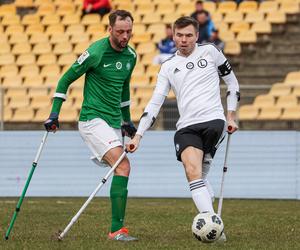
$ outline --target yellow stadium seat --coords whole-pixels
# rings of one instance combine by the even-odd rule
[[[241,52],[241,47],[240,43],[234,40],[230,41],[226,41],[225,47],[224,49],[224,53],[229,55],[239,55]]]
[[[48,97],[50,101],[50,97],[48,93],[48,88],[44,86],[39,86],[41,87],[31,87],[33,88],[29,87],[28,90],[28,97],[32,98],[36,96],[41,96]]]
[[[166,31],[165,33],[166,26],[163,24],[159,23],[157,24],[153,24],[149,25],[148,30],[147,28],[147,33],[155,34],[160,33],[164,35],[165,37]],[[144,24],[143,26],[145,27]]]
[[[66,34],[70,35],[79,34],[84,34],[85,30],[84,26],[81,24],[76,24],[72,25],[69,25],[66,29]]]
[[[3,16],[12,16],[16,15],[16,6],[13,4],[3,4],[5,5],[0,5],[0,17]]]
[[[249,23],[248,23],[244,21],[238,21],[240,22],[236,22],[232,24],[230,29],[232,32],[237,33],[244,31],[248,31],[250,28],[250,27]]]
[[[45,3],[47,4],[43,4],[38,7],[38,9],[37,14],[41,16],[53,15],[55,12],[55,7],[52,3],[50,4],[49,4]]]
[[[70,89],[70,94],[69,92],[68,98],[75,99],[84,97],[83,96],[83,90],[82,86],[84,85],[82,85],[78,87],[79,86],[74,86],[73,83]]]
[[[263,107],[262,109],[261,107],[261,112],[259,114],[257,118],[257,120],[278,120],[281,116],[282,112],[282,108],[276,107]]]
[[[266,22],[267,21],[271,23],[278,24],[282,24],[286,22],[286,15],[285,13],[280,11],[275,11],[277,12],[271,12],[267,14]]]
[[[41,23],[44,25],[50,25],[59,24],[60,22],[60,18],[57,14],[53,14],[51,15],[47,15],[43,17]]]
[[[21,76],[17,75],[13,75],[15,76],[8,76],[3,79],[2,86],[5,87],[18,87],[22,85],[22,80]],[[11,93],[9,92],[12,92],[12,90],[10,91],[9,91],[10,89],[9,88],[6,94],[8,96],[13,96],[9,94]],[[12,94],[20,94],[19,92],[15,93],[15,92]],[[16,89],[12,89],[14,90]]]
[[[43,25],[39,24],[31,24],[33,25],[28,25],[25,31],[26,34],[29,35],[37,34],[39,35],[43,35],[44,29]]]
[[[13,97],[25,97],[27,94],[27,89],[25,88],[23,88],[19,86],[18,87],[14,87],[10,88],[7,89],[6,96],[10,98]],[[15,79],[14,79],[15,81],[17,80]],[[15,78],[17,78],[16,76]]]
[[[149,77],[145,75],[141,75],[135,76],[134,75],[132,76],[130,81],[132,86],[143,85],[149,85]]]
[[[243,31],[239,33],[238,33],[237,37],[237,41],[241,43],[255,43],[257,40],[257,36],[255,32],[250,30],[251,31]]]
[[[144,109],[143,107],[133,107],[135,108],[131,108],[131,118],[133,122],[138,122],[140,119],[143,113]]]
[[[214,12],[216,13],[212,13],[211,18],[214,23],[218,23],[223,22],[223,14],[218,12]]]
[[[297,96],[293,95],[282,95],[281,97],[280,95],[276,103],[276,106],[282,108],[293,107],[298,106]]]
[[[90,43],[88,42],[80,42],[82,43],[77,43],[74,48],[73,52],[78,55],[80,55],[89,47]]]
[[[45,108],[39,108],[36,113],[33,119],[32,120],[32,121],[37,122],[42,122],[46,120],[49,116],[49,114],[51,111],[51,107],[47,107]]]
[[[140,76],[145,74],[145,69],[144,65],[140,64],[137,64],[134,69],[133,74],[135,76]]]
[[[154,44],[151,42],[144,42],[146,43],[142,43],[137,46],[136,52],[141,55],[149,53],[152,53],[156,51],[156,49],[155,44]]]
[[[243,14],[239,12],[230,12],[228,13],[227,13],[223,20],[224,20],[224,22],[228,23],[232,23],[239,22],[243,20]]]
[[[69,14],[62,17],[62,21],[61,23],[65,25],[69,25],[78,24],[80,23],[80,16],[77,14],[76,14],[72,13],[74,14]]]
[[[36,60],[35,55],[31,53],[26,53],[28,54],[22,54],[18,56],[16,63],[19,66],[28,65],[35,64]]]
[[[16,24],[17,25],[11,25],[6,28],[5,33],[6,35],[19,34],[24,32],[24,26]]]
[[[2,19],[1,23],[3,26],[14,25],[20,24],[20,16],[16,15],[8,15],[10,16],[6,15],[8,16],[5,15]]]
[[[36,15],[25,15],[22,20],[23,21],[21,21],[23,25],[29,25],[36,24],[40,23],[40,16]]]
[[[154,57],[157,55],[157,52],[151,52],[153,53],[148,53],[143,55],[141,61],[142,64],[147,65],[151,65],[153,62]]]
[[[22,77],[37,76],[39,73],[39,67],[36,65],[25,65],[21,67],[19,75]]]
[[[67,108],[63,106],[60,113],[60,121],[63,122],[74,122],[78,120],[78,111],[75,109],[71,108]]]
[[[300,71],[294,71],[296,72],[292,72],[288,73],[284,81],[285,84],[289,85],[293,85],[300,86]]]
[[[178,16],[184,15],[185,16],[190,16],[193,11],[194,11],[195,5],[194,3],[190,2],[181,2],[183,3],[178,3],[177,9],[176,10],[176,14],[178,14]]]
[[[15,44],[12,49],[12,53],[16,55],[27,54],[31,52],[31,45],[28,43],[18,43],[20,44]]]
[[[220,30],[219,33],[220,38],[225,42],[230,41],[231,41],[235,40],[235,36],[233,32],[228,30]]]
[[[95,35],[93,34],[99,35],[104,33],[105,31],[105,26],[103,24],[99,23],[100,24],[92,24],[88,25],[85,33],[89,35]],[[81,35],[79,34],[73,34],[76,35]]]
[[[145,43],[150,41],[151,39],[151,34],[149,33],[145,33],[143,34],[134,34],[131,40],[132,43]]]
[[[48,64],[50,65],[46,65],[42,67],[40,75],[45,78],[49,76],[59,76],[61,72],[60,69],[59,65],[55,64]]]
[[[280,6],[279,11],[281,11],[287,14],[295,14],[299,13],[300,9],[299,8],[299,2],[293,1],[289,1],[291,2],[282,2]]]
[[[69,66],[75,62],[77,58],[77,57],[74,53],[70,53],[68,54],[61,54],[63,55],[59,56],[58,63],[60,66],[64,66],[68,65]]]
[[[271,95],[258,95],[255,99],[253,105],[257,107],[273,107],[275,104],[275,97]]]
[[[44,34],[34,33],[36,34],[32,34],[30,37],[29,43],[33,45],[39,43],[43,43],[48,42],[49,38],[48,39],[48,35]]]
[[[55,75],[57,76],[47,76],[45,79],[44,85],[48,87],[56,88],[59,80],[60,79],[60,75]]]
[[[217,12],[224,13],[234,13],[236,11],[237,7],[237,6],[236,2],[232,1],[227,1],[229,2],[220,2],[218,6]]]
[[[50,54],[43,54],[39,56],[37,61],[37,65],[41,66],[54,64],[56,63],[56,59],[57,59],[55,55],[52,53],[48,53]]]
[[[283,96],[291,94],[292,86],[286,85],[282,83],[275,83],[274,85],[273,83],[271,90],[269,91],[269,95],[276,96]]]
[[[27,8],[25,7],[29,8],[27,7],[32,7],[34,6],[33,1],[34,0],[16,0],[15,3],[16,7],[22,7]]]
[[[34,110],[32,108],[25,106],[18,108],[15,111],[13,117],[9,120],[12,122],[31,122],[33,120],[34,114]]]
[[[147,97],[148,101],[150,98],[148,97],[151,97],[153,93],[154,88],[151,86],[137,86],[136,91],[136,96],[140,98],[141,98]]]
[[[63,43],[68,43],[69,39],[69,36],[67,34],[61,33],[63,34],[52,34],[50,39],[50,43],[52,44]]]
[[[293,89],[292,94],[298,97],[300,97],[300,86],[294,86]]]
[[[64,33],[64,26],[61,24],[55,24],[53,25],[49,25],[46,30],[45,32],[47,35],[58,34],[58,33],[60,34]]]
[[[97,14],[90,14],[83,16],[83,17],[81,21],[82,24],[86,25],[95,24],[99,24],[100,22],[100,16]]]
[[[3,28],[4,27],[0,26],[0,32],[1,34],[0,39],[0,43],[7,43],[8,41],[8,35],[6,34],[4,34]]]
[[[131,2],[124,3],[126,2],[117,4],[117,9],[123,9],[128,11],[132,13],[135,12],[135,8],[133,3]]]
[[[272,27],[270,22],[266,21],[260,21],[262,22],[257,22],[252,25],[251,30],[256,33],[261,34],[270,34],[272,31]]]
[[[300,120],[300,106],[292,106],[294,107],[290,107],[284,108],[282,116],[279,118],[282,120]]]
[[[162,19],[162,20],[154,22],[155,23],[161,23],[161,22],[165,24],[173,24],[180,16],[175,13],[172,14],[164,15]],[[155,19],[157,18],[156,16]]]
[[[159,65],[149,65],[147,68],[147,70],[146,75],[151,76],[149,77],[156,76],[158,74],[161,66]]]
[[[12,109],[10,107],[6,106],[4,108],[4,122],[9,122],[11,119],[13,115]]]
[[[39,87],[43,85],[43,80],[42,76],[38,75],[34,76],[29,76],[25,77],[25,78],[23,82],[23,86],[30,87]]]
[[[238,7],[238,11],[243,13],[247,13],[256,12],[258,8],[258,3],[255,1],[244,1],[240,3]]]
[[[81,43],[85,42],[89,42],[89,38],[88,34],[74,34],[76,35],[72,35],[70,39],[70,42],[73,44]]]
[[[3,77],[9,77],[14,76],[18,74],[18,68],[15,64],[12,64],[8,65],[3,65],[0,70],[0,76]]]
[[[176,4],[186,3],[190,3],[192,1],[190,0],[173,0],[173,3]],[[155,1],[160,2],[159,0],[155,0]],[[194,3],[193,8],[195,5]]]
[[[32,52],[37,55],[46,54],[50,53],[52,50],[52,49],[51,45],[47,42],[43,43],[38,43],[34,45],[33,50]]]
[[[13,64],[15,62],[15,58],[14,55],[13,55],[9,53],[7,54],[0,54],[0,66],[5,65]]]
[[[133,29],[133,33],[136,34],[144,34],[146,31],[146,25],[145,25],[142,23],[138,23],[134,25]]]
[[[279,3],[275,1],[265,1],[261,3],[260,4],[258,10],[258,11],[262,13],[266,13],[277,12],[279,7]]]
[[[62,0],[64,1],[58,0],[53,0],[53,3],[57,6],[68,4],[69,5],[74,3],[74,0]]]
[[[156,12],[163,15],[167,15],[173,13],[175,13],[175,5],[164,1],[160,1],[162,2],[158,3],[156,10]]]
[[[138,14],[142,15],[150,13],[154,13],[155,12],[154,9],[155,5],[153,3],[146,1],[144,1],[140,3],[136,6],[136,11],[134,11]]]
[[[260,22],[264,21],[264,14],[261,12],[257,12],[257,11],[255,12],[247,13],[245,18],[245,22],[252,23]]]
[[[11,34],[9,41],[10,44],[25,43],[29,42],[28,41],[28,37],[27,34],[23,33],[18,33],[14,34]]]
[[[47,5],[52,4],[52,0],[35,0],[34,3],[34,5],[38,7],[39,6],[45,4],[49,4]]]
[[[28,107],[29,105],[29,99],[25,94],[24,96],[20,95],[15,95],[11,96],[10,100],[9,105],[11,108],[15,108]]]
[[[61,16],[64,16],[69,14],[73,14],[75,11],[75,7],[73,3],[67,3],[65,4],[66,3],[59,5],[56,11],[57,14]]]
[[[217,7],[216,3],[212,2],[207,2],[206,0],[203,4],[204,11],[205,10],[209,12],[209,13],[213,13],[216,12]]]
[[[161,33],[156,33],[152,36],[154,37],[151,39],[154,43],[158,43],[163,39],[165,38],[165,34]]]
[[[72,51],[72,45],[70,43],[66,43],[62,42],[64,43],[59,43],[55,44],[53,51],[54,54],[58,55],[71,53]]]
[[[238,112],[239,114],[239,120],[243,121],[246,120],[255,120],[257,117],[259,113],[259,108],[255,106],[251,105],[244,105],[240,107]]]
[[[161,21],[161,15],[157,13],[149,13],[145,14],[142,21],[144,24],[148,24],[161,23],[162,19]]]
[[[37,96],[32,96],[32,101],[31,99],[30,107],[31,107],[35,109],[44,108],[50,107],[51,101],[50,97],[46,95],[47,96],[43,95],[35,95]]]
[[[0,54],[6,54],[10,53],[11,49],[10,45],[7,43],[1,43],[0,46]]]
[[[221,21],[222,22],[214,22],[215,27],[220,31],[220,30],[224,31],[228,31],[229,29],[229,24],[226,23]]]

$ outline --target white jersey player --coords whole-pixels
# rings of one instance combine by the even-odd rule
[[[174,22],[173,33],[173,37],[178,51],[168,60],[162,64],[160,71],[158,75],[157,84],[152,97],[145,109],[140,121],[136,135],[127,145],[133,144],[135,146],[132,150],[127,146],[128,151],[133,152],[138,148],[140,140],[147,129],[153,124],[166,97],[171,89],[175,92],[180,117],[177,123],[177,129],[174,139],[174,143],[177,159],[183,163],[194,202],[200,212],[214,212],[212,204],[213,193],[209,184],[206,178],[212,159],[218,146],[224,137],[226,129],[230,128],[230,133],[235,132],[238,128],[236,121],[236,110],[239,99],[239,86],[236,78],[229,63],[221,51],[212,44],[196,44],[198,36],[198,23],[193,18],[187,17],[181,17]],[[219,75],[223,78],[227,86],[227,126],[221,101],[220,92],[220,82]]]

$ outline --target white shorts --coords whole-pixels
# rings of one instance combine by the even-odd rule
[[[91,158],[97,165],[101,161],[104,155],[111,149],[122,145],[121,140],[121,129],[116,129],[109,126],[102,118],[96,118],[85,122],[80,120],[78,125],[80,134],[82,138],[85,142],[91,151],[93,155]]]

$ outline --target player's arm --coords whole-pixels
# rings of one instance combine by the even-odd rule
[[[214,54],[216,62],[217,69],[219,74],[222,78],[227,86],[227,118],[228,132],[232,133],[236,131],[238,128],[236,118],[236,112],[238,104],[240,100],[239,84],[230,64],[226,58],[221,51],[216,48],[214,48]]]
[[[97,64],[99,59],[91,53],[88,48],[77,60],[63,75],[60,79],[57,86],[55,93],[53,97],[53,102],[51,112],[49,118],[45,121],[44,125],[46,130],[55,132],[58,127],[59,129],[59,121],[58,121],[60,110],[64,101],[65,101],[67,97],[66,93],[70,85],[79,78],[90,69]]]
[[[128,152],[132,152],[136,151],[139,145],[140,141],[144,134],[154,123],[162,105],[165,99],[168,94],[170,89],[170,85],[166,74],[165,74],[163,69],[161,69],[159,74],[158,75],[157,83],[154,91],[152,96],[143,113],[140,120],[136,134],[132,140],[126,145]],[[129,147],[129,145],[134,145],[134,147]]]

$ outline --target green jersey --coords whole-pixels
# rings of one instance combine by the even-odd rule
[[[130,120],[129,106],[130,102],[130,96],[129,83],[133,69],[136,63],[136,54],[134,50],[128,46],[121,51],[117,51],[112,48],[110,43],[109,38],[104,38],[92,44],[77,60],[59,81],[54,97],[61,100],[65,98],[65,95],[70,84],[85,73],[84,96],[79,121],[86,121],[96,118],[100,118],[106,121],[111,127],[120,128],[122,116],[125,121]],[[59,112],[59,105],[53,105],[52,112]]]

